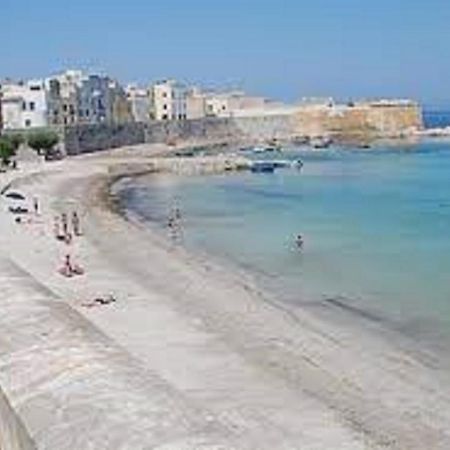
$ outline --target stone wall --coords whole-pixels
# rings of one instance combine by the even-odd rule
[[[412,129],[422,129],[422,115],[420,107],[414,103],[402,104],[380,104],[362,103],[354,106],[310,106],[299,108],[295,115],[295,127],[298,134],[310,136],[329,135],[344,137],[365,136],[369,138],[384,137],[398,137]]]
[[[137,145],[145,142],[145,125],[141,123],[127,123],[129,124],[111,125],[81,125],[66,127],[64,131],[64,149],[67,155],[72,155],[93,152],[103,150],[110,148],[116,148],[128,145]]]
[[[146,133],[145,142],[152,143],[164,142],[180,140],[187,141],[191,140],[196,141],[214,141],[214,142],[231,140],[242,137],[237,125],[231,119],[225,118],[205,118],[203,119],[187,120],[183,121],[151,122],[145,126]]]
[[[64,139],[66,153],[70,155],[91,152],[137,144],[185,141],[212,143],[236,141],[259,142],[275,139],[287,139],[299,136],[313,136],[332,135],[337,137],[354,138],[398,137],[412,128],[422,128],[421,110],[417,105],[410,103],[384,105],[364,103],[353,106],[312,106],[298,107],[288,113],[250,117],[208,118],[180,121],[157,121],[146,123],[132,123],[120,125],[81,125],[65,128]]]

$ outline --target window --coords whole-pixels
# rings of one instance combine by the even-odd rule
[[[31,121],[30,119],[26,119],[25,121],[25,125],[26,127],[30,127],[31,125]]]
[[[164,104],[163,107],[164,110],[167,110],[168,109],[167,104]]]
[[[27,107],[27,106],[26,102],[22,102],[22,110],[25,111],[26,111]]]
[[[33,91],[39,91],[41,90],[41,86],[37,85],[32,85],[34,86],[30,86],[30,90]]]
[[[166,98],[167,96],[167,92],[163,92],[162,95],[163,98]]]
[[[67,104],[63,104],[63,111],[66,112],[68,108]]]
[[[168,118],[167,114],[163,114],[162,116],[162,120],[167,120]]]
[[[30,111],[34,111],[35,109],[35,102],[31,102],[30,101],[29,106]]]

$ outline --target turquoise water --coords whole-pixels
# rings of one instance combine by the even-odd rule
[[[251,270],[260,277],[261,284],[287,302],[312,305],[330,298],[376,317],[383,318],[423,339],[429,339],[442,344],[450,338],[450,143],[422,143],[413,147],[379,148],[370,150],[334,149],[323,151],[302,151],[293,149],[283,154],[283,158],[303,158],[305,165],[302,171],[284,169],[272,174],[241,173],[185,179],[172,177],[147,177],[128,183],[121,193],[122,199],[131,210],[148,220],[164,225],[174,203],[181,208],[185,246],[203,249],[217,257]],[[305,244],[301,252],[295,249],[294,238],[299,232],[304,236]]]

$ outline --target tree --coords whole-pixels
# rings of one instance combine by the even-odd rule
[[[9,140],[4,138],[5,137],[1,137],[0,140],[0,159],[3,166],[8,166],[10,162],[11,158],[14,154],[14,148],[10,141]]]
[[[54,147],[59,141],[59,138],[57,134],[53,132],[41,131],[43,132],[37,132],[29,135],[28,140],[28,145],[33,149],[40,155],[44,152],[44,155],[48,155]]]
[[[16,155],[17,151],[22,143],[24,142],[24,137],[20,134],[7,134],[2,137],[3,140],[8,142],[11,146],[12,147],[13,155]]]

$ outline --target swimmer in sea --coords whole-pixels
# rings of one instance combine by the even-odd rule
[[[303,248],[304,242],[303,238],[301,234],[298,234],[295,239],[295,243],[297,247],[297,249],[301,250]]]

